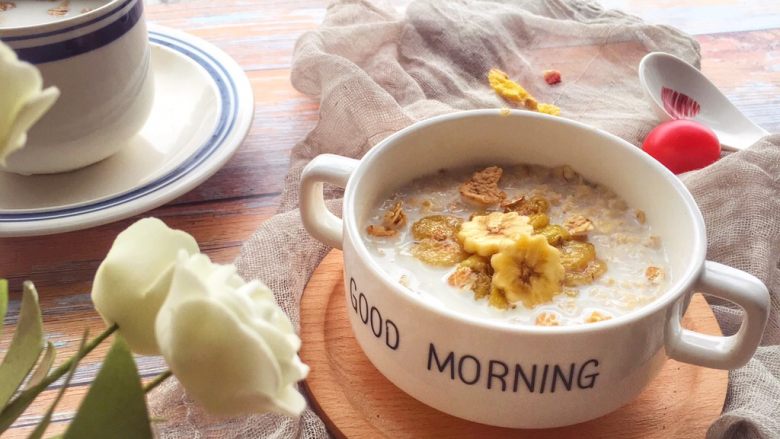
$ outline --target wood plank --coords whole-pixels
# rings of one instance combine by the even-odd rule
[[[275,211],[276,196],[219,200],[162,207],[129,219],[87,230],[47,236],[3,239],[0,245],[0,264],[4,277],[10,279],[12,290],[19,290],[22,280],[31,279],[38,285],[42,296],[49,295],[53,288],[74,291],[73,286],[90,281],[99,263],[107,252],[115,236],[133,222],[141,217],[152,216],[160,218],[171,227],[184,230],[193,235],[199,242],[202,250],[219,263],[229,262],[236,256],[241,245],[263,221]]]
[[[780,29],[774,29],[750,32],[723,33],[715,35],[707,35],[696,37],[701,44],[702,58],[702,72],[722,90],[736,106],[755,122],[771,132],[780,132]]]
[[[74,355],[79,345],[83,328],[89,328],[91,338],[105,330],[106,326],[94,310],[88,291],[76,293],[59,288],[49,288],[46,294],[41,294],[40,299],[44,322],[44,327],[47,340],[52,342],[57,350],[56,364],[60,364]],[[57,409],[57,421],[47,433],[52,434],[58,432],[67,425],[66,421],[71,419],[87,390],[89,384],[93,381],[110,346],[110,340],[103,343],[82,361],[75,373],[69,389]],[[60,379],[47,389],[14,424],[13,428],[5,437],[23,437],[31,431],[52,401],[64,381]],[[135,356],[140,375],[148,380],[164,371],[167,367],[161,357]],[[11,301],[6,322],[1,344],[4,353],[13,335],[19,311],[19,299]],[[12,296],[19,296],[18,291],[14,291]]]
[[[147,8],[147,17],[150,22],[186,30],[217,45],[238,61],[245,70],[256,70],[289,68],[292,49],[299,35],[318,26],[325,14],[324,1],[320,0],[216,2],[206,0],[202,1],[191,1],[183,4],[155,5]],[[260,50],[263,56],[257,56]]]
[[[715,34],[719,33],[771,29],[779,27],[780,21],[780,3],[775,0],[675,0],[600,0],[601,5],[609,9],[618,9],[643,18],[647,22],[654,24],[663,24],[673,26],[693,35]]]

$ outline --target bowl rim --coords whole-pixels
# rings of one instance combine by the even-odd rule
[[[382,288],[389,290],[407,304],[428,312],[474,327],[509,333],[549,335],[566,334],[577,334],[609,330],[639,321],[671,305],[687,292],[702,273],[706,252],[706,232],[704,220],[692,195],[678,178],[664,166],[632,144],[604,130],[566,118],[522,110],[481,109],[454,112],[419,121],[385,138],[366,153],[346,184],[343,207],[344,241],[349,240],[358,257],[382,283]],[[399,284],[391,279],[389,275],[370,254],[360,234],[354,210],[355,197],[357,186],[362,179],[379,161],[383,153],[389,146],[402,141],[409,134],[436,124],[483,116],[514,117],[548,121],[595,133],[604,139],[626,149],[649,167],[651,172],[659,173],[670,183],[684,203],[695,230],[690,260],[680,277],[660,296],[650,303],[618,317],[589,324],[558,326],[541,326],[509,323],[504,321],[469,316],[446,307],[438,307],[410,293]]]

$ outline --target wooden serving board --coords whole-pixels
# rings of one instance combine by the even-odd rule
[[[304,292],[301,309],[302,360],[312,367],[306,383],[314,407],[333,435],[339,438],[474,438],[478,437],[501,438],[669,438],[702,438],[711,422],[720,414],[725,398],[728,379],[727,371],[708,369],[668,360],[654,381],[636,400],[614,412],[592,421],[562,428],[539,430],[521,430],[493,427],[467,421],[448,415],[427,406],[404,393],[378,372],[363,353],[353,335],[347,316],[343,280],[341,251],[333,251],[323,261],[313,275]],[[684,327],[710,334],[721,334],[713,314],[702,296],[696,293],[684,318]]]

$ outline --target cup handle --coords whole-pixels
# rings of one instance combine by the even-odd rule
[[[729,337],[708,335],[682,328],[680,319],[683,313],[683,300],[678,301],[673,310],[672,317],[668,320],[665,337],[667,355],[676,360],[701,366],[718,369],[732,369],[740,367],[748,362],[760,343],[769,313],[769,294],[765,285],[755,277],[747,273],[725,265],[710,261],[706,261],[702,272],[695,288],[714,296],[733,302],[744,310],[742,323],[737,333]]]
[[[300,209],[303,225],[312,236],[325,244],[338,249],[342,249],[343,233],[343,220],[329,211],[325,203],[323,193],[323,183],[329,183],[344,188],[348,181],[350,176],[360,162],[351,158],[330,154],[323,154],[314,158],[302,171],[300,187]]]

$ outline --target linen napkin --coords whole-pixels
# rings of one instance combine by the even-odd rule
[[[499,67],[531,91],[541,101],[560,105],[563,116],[594,125],[637,144],[658,121],[640,90],[636,69],[641,56],[652,51],[669,52],[699,67],[699,47],[696,41],[672,27],[648,25],[638,18],[582,0],[416,0],[400,13],[388,1],[340,0],[330,5],[321,28],[301,36],[295,48],[291,81],[298,90],[320,100],[320,121],[307,137],[295,146],[278,214],[263,224],[244,246],[236,263],[245,279],[263,279],[275,292],[277,301],[298,326],[301,294],[308,278],[329,250],[304,231],[297,211],[299,176],[306,163],[321,152],[358,158],[385,137],[419,120],[451,111],[507,106],[487,85],[486,74],[491,67]],[[780,249],[780,136],[772,136],[746,151],[728,156],[707,169],[685,176],[685,181],[696,197],[708,222],[709,258],[752,272],[771,287],[774,315],[762,347],[748,366],[730,373],[730,386],[724,414],[710,429],[709,437],[780,437],[780,331],[777,322],[780,275],[777,265]],[[310,408],[298,420],[270,414],[222,420],[211,418],[189,399],[175,380],[170,380],[149,397],[153,416],[168,420],[156,427],[161,438],[215,437],[310,438],[328,437],[323,423]],[[720,303],[714,308],[724,331],[734,331],[740,317],[732,308]],[[541,79],[544,68],[561,70],[564,82],[552,88]],[[334,212],[340,212],[341,190],[330,188],[327,194]]]

